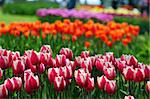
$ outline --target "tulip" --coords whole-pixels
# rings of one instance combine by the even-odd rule
[[[134,69],[128,66],[127,67],[123,69],[123,75],[126,80],[133,80],[134,73]]]
[[[66,56],[64,55],[57,55],[55,61],[56,59],[56,66],[59,67],[67,65],[66,64]]]
[[[55,77],[54,80],[54,89],[57,91],[62,91],[66,86],[66,81],[65,81],[63,76],[57,76],[59,77]]]
[[[80,57],[75,57],[75,58],[74,62],[75,66],[80,66],[83,60],[84,62],[84,59],[79,56]]]
[[[1,68],[0,69],[0,80],[1,80],[3,76],[3,72]]]
[[[14,89],[15,91],[19,91],[21,89],[22,85],[22,81],[21,77],[12,77],[14,78],[10,78],[13,80],[14,84]]]
[[[8,91],[13,92],[14,92],[14,85],[15,87],[14,82],[12,79],[9,78],[5,80],[4,83],[6,87],[8,90]]]
[[[124,99],[136,99],[132,96],[125,96]]]
[[[117,66],[118,70],[122,73],[124,68],[126,67],[126,64],[125,63],[127,62],[118,60],[117,62]]]
[[[111,62],[109,61],[114,61],[115,57],[114,59],[114,54],[111,52],[106,52],[105,55],[107,59],[107,61],[108,61]]]
[[[108,79],[107,80],[106,76],[102,75],[104,76],[98,77],[97,78],[97,84],[99,89],[102,90],[104,89],[105,83],[106,83]]]
[[[43,63],[44,65],[48,65],[48,62],[51,57],[52,59],[52,55],[49,53],[44,53],[40,52],[40,63]]]
[[[86,82],[85,84],[85,88],[88,92],[89,91],[94,89],[94,78],[91,78],[87,76]]]
[[[18,74],[22,74],[24,72],[25,68],[25,63],[24,65],[23,61],[19,60],[15,60],[15,62],[14,60],[12,65],[13,71],[13,72],[16,76]]]
[[[48,78],[51,83],[53,83],[55,78],[55,77],[59,75],[59,69],[57,68],[49,68],[48,71]]]
[[[90,59],[87,60],[83,61],[82,60],[81,67],[82,68],[84,68],[90,71],[89,72],[93,71],[92,70],[92,63]]]
[[[146,92],[149,93],[150,93],[150,81],[147,81],[146,86]]]
[[[4,98],[8,96],[8,91],[5,85],[6,84],[2,84],[1,86],[0,84],[0,98]]]
[[[144,70],[145,74],[145,78],[149,80],[150,80],[150,66],[145,66]]]
[[[114,94],[116,91],[116,81],[112,80],[113,81],[109,80],[105,83],[104,90],[109,94]]]
[[[43,45],[40,50],[40,52],[47,53],[51,53],[52,55],[52,50],[50,45]]]
[[[62,55],[65,55],[67,59],[68,58],[70,61],[73,57],[73,53],[71,49],[67,48],[62,48],[59,53]]]
[[[40,74],[44,73],[45,69],[45,67],[43,63],[41,63],[38,67],[38,73]]]
[[[116,73],[115,68],[105,68],[104,70],[104,74],[108,79],[112,80],[116,77]]]
[[[90,56],[90,52],[88,51],[82,51],[81,54],[81,58],[86,58]]]
[[[104,65],[104,59],[97,59],[95,63],[96,68],[101,71],[103,71]]]
[[[134,75],[133,79],[135,82],[139,82],[144,81],[145,77],[145,74],[143,69],[137,68],[134,70]]]
[[[8,60],[6,56],[0,56],[0,65],[1,63],[0,68],[5,69],[9,66],[6,65],[8,64]]]
[[[56,62],[55,59],[54,59],[51,57],[50,56],[47,62],[47,66],[50,67],[55,67],[56,66]]]

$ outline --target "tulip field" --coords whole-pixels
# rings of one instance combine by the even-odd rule
[[[37,17],[33,16],[36,19],[24,22],[20,20],[12,22],[0,21],[0,99],[150,99],[150,52],[149,31],[141,30],[141,26],[125,22],[118,22],[114,20],[115,8],[113,13],[106,13],[108,9],[104,12],[99,8],[94,8],[90,11],[78,9],[85,9],[81,7],[81,8],[71,10],[63,9],[46,8],[38,9],[36,12]],[[122,12],[118,12],[116,16],[122,17]],[[132,21],[132,13],[125,16],[130,16]],[[135,12],[134,16],[141,16]],[[34,14],[36,7],[32,13]],[[98,12],[99,9],[101,12]]]

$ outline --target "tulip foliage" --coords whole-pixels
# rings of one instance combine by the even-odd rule
[[[4,97],[13,98],[13,97],[30,98],[28,97],[35,98],[66,98],[76,97],[83,98],[98,98],[102,97],[104,98],[113,97],[117,99],[119,98],[130,99],[134,99],[134,97],[137,99],[148,98],[150,90],[150,67],[144,64],[139,62],[133,55],[123,55],[119,58],[115,58],[114,54],[111,52],[106,52],[104,55],[98,54],[94,56],[91,56],[89,51],[82,51],[79,56],[74,56],[72,50],[68,48],[62,48],[59,52],[54,58],[53,51],[49,45],[43,45],[39,52],[32,50],[26,50],[22,56],[19,52],[13,52],[9,50],[4,49],[0,49],[0,98],[6,98]]]

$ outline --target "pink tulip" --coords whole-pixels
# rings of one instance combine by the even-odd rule
[[[23,61],[19,60],[15,60],[14,62],[13,60],[12,69],[13,67],[13,72],[15,75],[22,74],[24,72],[25,68],[25,63],[24,65]]]
[[[81,58],[86,58],[90,56],[90,52],[88,51],[82,51],[81,54]]]
[[[131,67],[127,66],[127,67],[123,69],[123,75],[126,80],[133,80],[134,73],[134,69]]]
[[[3,76],[3,72],[1,68],[0,69],[0,80],[1,80]]]
[[[83,60],[84,62],[84,59],[79,56],[80,57],[75,57],[74,64],[76,66],[80,66]]]
[[[137,68],[134,70],[134,75],[133,79],[135,82],[139,82],[144,81],[145,77],[145,74],[143,69]]]
[[[40,52],[47,53],[51,53],[52,55],[52,50],[50,46],[51,45],[43,45],[40,50]]]
[[[62,55],[65,55],[67,59],[68,58],[70,61],[73,57],[73,53],[71,49],[67,48],[62,48],[59,53]]]
[[[104,76],[98,77],[97,78],[97,84],[99,89],[102,90],[103,90],[106,83],[108,79],[103,75]]]
[[[108,79],[112,80],[116,77],[116,73],[115,68],[105,68],[104,70],[104,74]]]
[[[136,99],[132,96],[125,96],[124,99]]]
[[[94,89],[94,78],[91,78],[87,76],[86,82],[85,85],[85,89],[88,91],[90,91]]]
[[[126,67],[126,62],[124,61],[118,60],[117,62],[117,66],[118,70],[122,73],[124,68]]]
[[[145,74],[145,78],[149,80],[150,80],[150,66],[145,66],[144,70]]]
[[[6,87],[10,92],[14,92],[14,86],[15,88],[14,81],[11,79],[9,78],[5,80],[4,83]]]
[[[56,63],[55,59],[54,59],[51,57],[50,56],[47,62],[47,67],[56,67]]]
[[[87,60],[82,61],[81,66],[81,68],[84,68],[90,71],[89,72],[93,71],[92,70],[92,63],[90,59],[89,59]]]
[[[45,67],[43,63],[41,63],[38,67],[38,73],[40,74],[44,73],[45,69]]]
[[[1,86],[0,84],[0,98],[6,98],[8,95],[8,91],[5,85],[6,84],[2,84]]]
[[[116,87],[117,89],[116,85],[116,81],[112,80],[108,80],[105,84],[104,89],[108,94],[114,94],[116,91]]]
[[[113,52],[106,52],[104,56],[106,56],[107,61],[112,62],[110,61],[114,61],[115,57],[114,59],[114,55]]]
[[[57,68],[49,68],[48,71],[48,78],[51,83],[53,83],[55,78],[55,77],[59,75],[59,69]]]
[[[95,63],[96,68],[101,71],[103,71],[104,65],[104,59],[97,59]]]
[[[8,58],[5,56],[0,56],[0,65],[1,63],[0,68],[4,69],[8,68]]]
[[[66,56],[64,55],[56,55],[56,60],[55,58],[56,62],[56,65],[57,67],[66,66]]]
[[[149,93],[150,93],[150,81],[147,81],[146,88],[146,92]]]
[[[22,81],[21,77],[12,77],[14,78],[10,78],[13,80],[14,84],[14,89],[15,91],[19,91],[21,89],[22,85]]]
[[[65,81],[63,76],[57,76],[59,77],[55,77],[54,80],[54,87],[56,91],[62,91],[66,86],[66,81]]]
[[[52,59],[52,55],[49,53],[44,53],[40,52],[40,63],[43,63],[44,65],[48,65],[48,62],[51,57]]]

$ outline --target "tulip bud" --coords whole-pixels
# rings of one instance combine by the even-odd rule
[[[41,63],[38,67],[38,73],[40,74],[44,73],[45,69],[45,67],[43,63]]]
[[[10,78],[13,80],[14,84],[14,89],[15,91],[19,91],[21,89],[22,85],[22,81],[21,77],[12,77],[14,78]]]
[[[132,96],[125,96],[124,99],[136,99]]]
[[[55,78],[55,77],[59,75],[59,69],[57,68],[49,68],[48,71],[48,78],[51,83],[53,83]]]
[[[87,60],[83,61],[82,60],[81,67],[82,68],[84,68],[90,71],[89,72],[93,71],[92,70],[92,63],[90,59]]]
[[[109,80],[105,83],[104,90],[109,94],[114,94],[116,90],[116,81],[112,80],[113,81]]]
[[[82,51],[81,54],[81,58],[86,58],[90,56],[90,52],[88,51]]]
[[[54,59],[51,57],[50,56],[47,63],[48,67],[55,67],[56,66],[56,62],[55,59]]]
[[[34,90],[37,90],[39,87],[39,79],[37,75],[36,76],[32,75],[30,75],[28,79],[30,88]]]
[[[74,65],[76,66],[80,66],[83,60],[84,62],[84,59],[79,56],[80,57],[75,57]]]
[[[91,78],[87,76],[86,82],[85,84],[85,88],[88,92],[89,91],[94,89],[94,78]]]
[[[134,69],[128,66],[127,67],[123,69],[123,75],[126,80],[133,80],[134,73]]]
[[[14,83],[12,79],[9,78],[5,80],[4,83],[6,87],[8,90],[8,91],[13,92],[14,92],[14,87],[15,87]]]
[[[3,76],[3,72],[1,68],[0,69],[0,80],[1,80]]]
[[[149,93],[150,93],[150,81],[147,81],[146,88],[146,92]]]
[[[56,66],[59,67],[67,65],[66,64],[66,56],[64,55],[57,55],[55,61],[56,59]]]
[[[116,73],[115,68],[105,68],[104,70],[104,74],[108,79],[112,80],[116,77]]]
[[[71,49],[67,48],[62,48],[59,53],[62,55],[65,55],[67,59],[68,58],[70,61],[73,57],[73,53]]]
[[[125,63],[127,62],[118,60],[117,63],[118,70],[122,73],[124,68],[126,67],[126,64]]]
[[[54,87],[56,91],[62,91],[66,86],[66,81],[65,81],[63,76],[57,76],[59,77],[55,77],[54,80]]]
[[[3,85],[0,85],[0,98],[4,98],[8,96],[8,92],[6,87],[5,84],[1,84]]]
[[[51,53],[52,55],[52,50],[50,46],[51,45],[43,45],[40,50],[40,52],[47,53]]]
[[[104,60],[102,59],[97,59],[95,63],[96,68],[101,71],[103,71],[104,65]]]
[[[144,73],[145,71],[145,78],[149,80],[150,80],[150,66],[145,66]]]
[[[9,66],[6,65],[8,64],[8,60],[6,56],[0,56],[0,68],[5,69]]]
[[[15,60],[14,62],[13,60],[12,69],[13,67],[13,72],[15,75],[22,74],[24,72],[25,68],[25,63],[24,65],[23,61],[19,60]]]
[[[134,76],[133,80],[136,82],[139,82],[144,81],[145,77],[145,74],[143,69],[137,68],[134,70]]]
[[[97,84],[99,89],[102,90],[104,89],[105,83],[106,83],[108,79],[103,75],[104,76],[98,77],[97,78]]]

